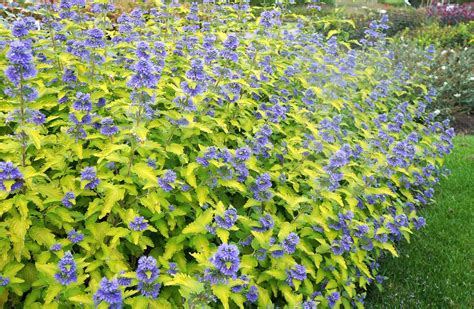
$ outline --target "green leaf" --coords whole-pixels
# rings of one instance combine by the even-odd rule
[[[147,195],[141,198],[140,199],[141,204],[145,206],[147,208],[154,213],[158,213],[161,212],[161,200],[159,194],[156,192],[152,192]]]
[[[388,243],[381,243],[379,246],[384,249],[388,250],[392,255],[398,257],[398,254],[395,248],[392,244]]]
[[[319,254],[314,254],[312,257],[315,265],[316,265],[317,268],[319,268],[321,263],[323,259],[321,255]]]
[[[88,295],[84,294],[79,294],[81,295],[77,295],[69,297],[69,300],[76,303],[88,305],[93,305],[94,303],[92,297]]]
[[[211,287],[214,295],[221,301],[225,309],[229,309],[229,298],[231,294],[230,288],[228,285],[220,284],[216,284],[218,285],[214,285]]]
[[[99,157],[98,162],[99,164],[102,160],[106,159],[117,150],[124,150],[129,148],[129,146],[127,145],[120,145],[110,144],[106,144],[106,146],[102,149],[103,150],[99,153],[94,154],[94,156]],[[81,147],[81,151],[82,153],[82,149]]]
[[[182,242],[182,237],[172,237],[167,240],[164,253],[162,257],[166,260],[168,260],[172,258],[175,253],[182,249],[184,245]]]
[[[205,211],[198,217],[197,217],[195,221],[189,224],[182,230],[182,234],[192,234],[207,233],[206,225],[207,225],[212,221],[213,217],[213,209],[210,209],[210,208]]]
[[[11,277],[15,277],[15,276],[20,270],[24,268],[25,265],[20,263],[14,262],[12,262],[8,264],[3,268],[2,273],[3,276],[11,278]]]
[[[53,233],[48,228],[42,227],[35,225],[33,225],[29,230],[30,237],[34,240],[39,244],[43,245],[49,248],[49,247],[55,243],[55,237]]]
[[[181,273],[176,273],[178,274],[174,275],[172,280],[166,282],[165,285],[166,286],[174,285],[179,286],[185,287],[191,290],[195,293],[201,291],[204,287],[203,283],[200,282],[187,274]]]
[[[57,284],[51,284],[53,285],[49,285],[44,300],[45,304],[50,304],[53,300],[61,291],[63,287],[61,285]]]
[[[321,192],[321,196],[326,199],[337,202],[341,207],[344,207],[344,203],[340,194],[333,192],[323,192],[325,191]]]
[[[157,179],[157,175],[155,175],[154,169],[147,165],[148,164],[142,163],[141,162],[136,164],[132,167],[132,172],[139,176],[142,179],[146,180],[147,184],[144,189],[146,189],[150,187],[158,187]]]
[[[40,134],[36,129],[32,128],[25,128],[24,130],[26,134],[30,137],[33,142],[33,143],[37,149],[41,149],[41,146],[42,138]]]
[[[28,219],[22,218],[16,216],[7,221],[9,228],[9,238],[13,245],[13,254],[17,261],[20,261],[23,252],[25,241],[25,237],[28,230],[32,222]]]
[[[246,191],[246,187],[241,183],[235,180],[219,180],[219,183],[224,186],[229,188],[234,189],[240,192],[244,192]]]
[[[245,309],[244,304],[246,301],[246,299],[243,295],[239,294],[232,293],[230,296],[232,300],[240,309]]]
[[[331,37],[340,33],[340,30],[336,29],[332,30],[330,30],[327,35],[326,38],[329,39]]]
[[[380,195],[385,194],[394,197],[396,197],[396,193],[392,192],[390,188],[386,187],[382,187],[380,188],[367,188],[364,193],[368,195]]]
[[[207,187],[199,186],[201,187],[197,187],[196,190],[198,201],[201,206],[205,203],[206,203],[207,197],[209,192]]]
[[[224,229],[218,228],[216,231],[217,236],[219,237],[222,242],[223,243],[227,243],[229,238],[229,231]]]
[[[184,151],[184,147],[182,145],[173,143],[166,147],[166,149],[167,151],[175,154],[179,156],[180,155],[182,155]]]
[[[194,174],[195,169],[199,167],[199,164],[196,162],[192,162],[187,166],[185,175],[186,180],[191,187],[196,188],[197,186],[195,172]]]
[[[99,218],[102,218],[109,214],[116,203],[124,198],[125,190],[117,186],[109,184],[104,185],[105,189],[105,193],[104,204],[100,215]]]
[[[302,295],[294,294],[289,286],[286,286],[288,285],[280,287],[280,288],[286,301],[287,301],[288,305],[290,308],[294,308],[298,307],[299,303],[300,305],[302,301]]]
[[[265,273],[279,280],[285,280],[287,277],[287,272],[286,274],[285,270],[271,269],[266,271],[265,272]]]

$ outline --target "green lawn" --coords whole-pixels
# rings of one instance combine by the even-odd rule
[[[447,157],[446,166],[453,172],[447,179],[443,179],[437,188],[436,203],[422,210],[421,214],[426,218],[427,226],[412,237],[411,243],[403,243],[398,246],[400,258],[387,258],[380,263],[383,274],[390,279],[384,281],[384,291],[380,292],[375,287],[369,291],[366,304],[367,308],[474,308],[474,136],[458,136],[455,140],[455,151]]]

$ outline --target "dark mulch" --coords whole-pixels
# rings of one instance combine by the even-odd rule
[[[458,134],[463,134],[470,135],[474,134],[474,114],[464,114],[456,116],[456,117],[454,121],[453,126],[455,130]]]

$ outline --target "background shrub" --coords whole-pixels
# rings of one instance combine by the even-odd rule
[[[461,22],[465,22],[474,21],[474,3],[468,2],[469,3],[457,4],[439,4],[428,7],[428,14],[437,17],[441,23],[451,25],[456,24]]]
[[[455,117],[461,114],[469,113],[470,114],[474,113],[474,74],[472,70],[474,63],[474,48],[465,48],[456,49],[443,49],[437,56],[432,75],[433,79],[433,84],[438,90],[438,95],[436,100],[437,104],[435,106],[439,108],[447,107],[451,109],[450,114]]]
[[[414,71],[419,68],[427,49],[434,49],[433,59],[425,75],[418,76],[420,82],[429,83],[437,93],[431,104],[427,108],[438,113],[440,119],[448,118],[461,121],[456,125],[460,130],[469,132],[470,128],[469,120],[464,119],[472,114],[474,110],[473,102],[474,88],[474,77],[472,71],[473,61],[472,59],[473,51],[472,47],[460,45],[450,36],[453,33],[460,33],[447,26],[444,34],[441,30],[446,27],[434,26],[439,32],[420,32],[420,37],[405,37],[397,38],[392,44],[392,49],[397,59],[404,63],[410,71]],[[436,37],[433,33],[439,33],[439,38],[438,45],[435,49]],[[463,29],[460,36],[454,35],[453,37],[462,37]],[[466,29],[462,25],[460,28]]]
[[[391,8],[387,10],[383,10],[367,8],[357,8],[357,10],[341,8],[336,9],[323,9],[320,14],[331,20],[330,27],[326,27],[319,30],[327,33],[331,30],[339,30],[346,40],[358,40],[363,39],[365,35],[365,31],[373,20],[378,19],[385,13],[388,15],[389,19],[388,23],[390,27],[385,32],[386,35],[392,37],[404,31],[410,33],[412,30],[421,29],[426,25],[432,24],[435,18],[429,17],[424,9],[417,10],[410,8]],[[349,20],[353,22],[350,23],[346,22]],[[309,14],[308,9],[305,14]]]
[[[404,41],[411,40],[413,41],[418,45],[422,47],[428,47],[429,45],[433,45],[440,49],[451,49],[456,48],[469,47],[470,42],[473,38],[474,28],[474,23],[461,23],[451,26],[443,26],[436,23],[432,23],[424,26],[425,27],[410,30],[406,30],[400,33],[395,37],[395,41],[398,42],[397,37],[401,37]]]

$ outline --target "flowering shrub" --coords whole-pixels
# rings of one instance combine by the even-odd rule
[[[380,19],[382,15],[386,14],[390,17],[388,22],[389,28],[385,30],[385,34],[389,37],[394,37],[402,32],[423,31],[424,27],[434,21],[435,19],[427,15],[425,10],[409,8],[398,8],[392,7],[387,10],[373,9],[365,7],[361,7],[354,11],[346,10],[340,8],[322,11],[322,14],[327,14],[326,19],[332,19],[330,24],[319,28],[326,33],[332,30],[338,31],[340,37],[343,37],[346,41],[355,40],[360,40],[364,38],[366,29],[370,24],[374,20]],[[310,10],[306,10],[306,14],[309,14]]]
[[[458,45],[449,49],[449,44],[454,43],[449,41],[449,33],[450,27],[443,27],[447,29],[444,35],[440,32],[438,44],[440,44],[432,55],[431,59],[426,59],[426,50],[434,47],[426,45],[434,41],[434,38],[429,35],[416,34],[414,37],[399,37],[390,45],[396,59],[403,62],[408,71],[423,70],[426,74],[420,74],[417,78],[420,83],[430,83],[437,96],[431,102],[428,107],[429,111],[434,111],[438,114],[437,119],[443,119],[450,118],[455,120],[454,126],[466,132],[470,132],[470,121],[464,124],[464,119],[474,112],[474,91],[472,86],[474,81],[474,77],[471,69],[474,64],[473,49],[467,46],[463,48]],[[455,30],[459,33],[465,30]],[[448,45],[448,47],[441,45],[443,43]],[[465,28],[458,25],[457,27]],[[443,37],[445,34],[447,38]]]
[[[451,25],[457,24],[457,23],[474,21],[474,5],[471,1],[467,3],[459,4],[446,4],[438,3],[429,7],[427,11],[428,15],[437,17],[441,23]]]
[[[395,38],[395,44],[400,43],[396,41],[410,40],[423,47],[426,47],[433,44],[438,49],[455,49],[466,46],[467,47],[472,39],[472,34],[474,31],[474,23],[461,23],[451,26],[444,26],[434,23],[421,28],[413,30],[407,30],[400,33]]]
[[[31,17],[18,18],[9,29],[1,28],[0,68],[1,117],[0,214],[0,304],[36,308],[64,306],[153,308],[200,307],[282,306],[311,308],[363,306],[364,291],[371,282],[381,283],[383,279],[378,273],[377,258],[387,252],[396,255],[395,241],[409,238],[410,233],[426,224],[417,214],[417,206],[426,204],[433,198],[433,187],[441,173],[442,156],[450,151],[453,132],[446,122],[437,122],[425,109],[434,94],[395,61],[385,43],[386,16],[370,24],[357,50],[330,34],[326,37],[312,30],[326,20],[301,20],[285,25],[281,10],[264,11],[256,18],[247,5],[203,5],[158,7],[147,11],[137,8],[113,22],[108,17],[114,7],[102,1],[86,5],[82,0],[64,0],[59,6],[38,11],[43,17],[39,27]]]

